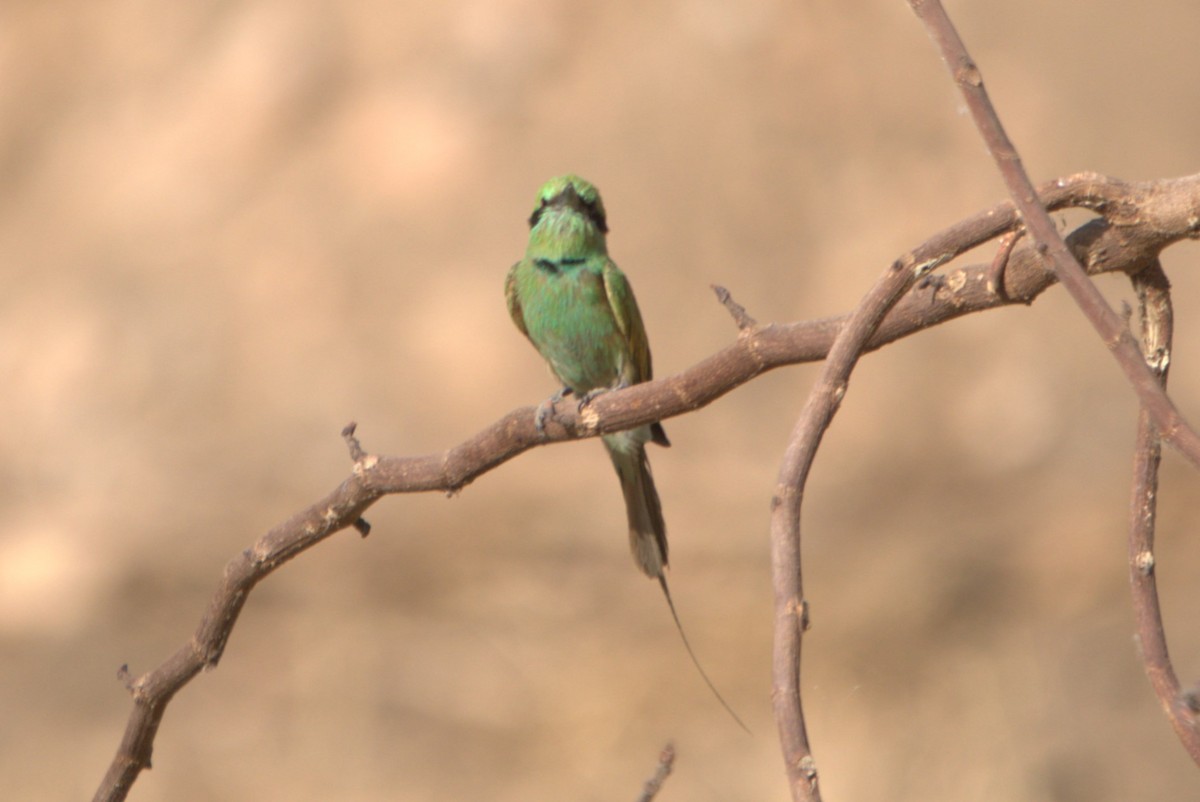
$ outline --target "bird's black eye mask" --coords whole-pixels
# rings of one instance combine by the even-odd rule
[[[602,234],[608,234],[608,229],[605,215],[593,205],[588,205],[589,216],[595,224]]]
[[[604,234],[608,234],[608,229],[605,215],[597,206],[594,201],[590,202],[579,199],[582,204],[582,210],[587,218]],[[543,199],[530,217],[528,222],[531,228],[537,225],[546,209],[553,206],[568,205],[563,199],[563,194],[549,200]]]

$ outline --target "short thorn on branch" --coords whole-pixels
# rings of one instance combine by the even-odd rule
[[[341,431],[341,435],[349,449],[351,458],[355,463],[360,461],[367,455],[355,435],[357,423],[351,420]]]
[[[367,455],[355,435],[357,424],[352,420],[342,429],[341,434],[350,452],[350,456],[355,463],[361,462]],[[364,518],[358,518],[352,524],[354,529],[364,538],[370,534],[371,525]]]
[[[757,326],[755,319],[748,315],[744,307],[733,300],[729,291],[721,285],[711,285],[718,299],[731,315],[740,331],[744,332]]]

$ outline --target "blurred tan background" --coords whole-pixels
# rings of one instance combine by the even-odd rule
[[[534,0],[456,0],[444,3],[168,3],[117,1],[0,4],[0,771],[8,799],[89,799],[114,751],[130,708],[116,669],[150,670],[189,637],[226,561],[275,523],[329,492],[351,467],[338,430],[353,419],[368,450],[403,455],[440,450],[556,387],[506,315],[501,281],[522,250],[535,190],[548,176],[574,170],[599,184],[610,212],[612,253],[634,282],[662,376],[682,369],[731,341],[735,329],[707,286],[719,281],[761,321],[845,313],[894,256],[1004,193],[924,33],[903,2],[692,1],[588,4]],[[816,371],[809,366],[769,374],[700,413],[667,422],[675,447],[651,452],[673,540],[672,581],[681,616],[710,675],[755,732],[747,738],[725,716],[688,662],[655,585],[638,575],[627,552],[619,488],[597,443],[539,449],[485,476],[452,501],[435,495],[387,498],[370,511],[371,537],[344,532],[288,565],[254,591],[218,670],[199,676],[171,705],[133,800],[631,800],[669,738],[680,757],[661,800],[785,800],[771,711],[767,504],[783,445]],[[1107,354],[1059,290],[1034,305],[968,318],[888,348],[864,361],[818,461],[806,511],[806,584],[813,615],[802,675],[810,730],[827,799],[1104,800],[1197,798],[1200,777],[1170,733],[1136,659],[1125,574],[1126,499],[1135,406]],[[1165,0],[1132,12],[1126,3],[952,2],[950,6],[1036,181],[1087,169],[1136,180],[1197,170],[1200,4]],[[1198,477],[1172,456],[1167,459],[1158,562],[1174,656],[1184,681],[1200,676]],[[1173,382],[1177,403],[1200,421],[1197,248],[1184,244],[1167,253],[1180,319]],[[1103,283],[1115,302],[1130,295],[1115,277]]]

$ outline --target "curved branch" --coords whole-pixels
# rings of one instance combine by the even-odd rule
[[[847,390],[851,372],[870,345],[885,317],[911,287],[962,251],[936,237],[892,263],[859,304],[847,322],[842,325],[803,408],[786,447],[771,504],[771,558],[775,603],[772,700],[791,796],[797,802],[817,802],[821,799],[816,765],[809,746],[803,712],[800,688],[801,642],[809,624],[808,605],[803,594],[801,547],[801,507],[808,476],[821,441]],[[948,276],[931,284],[935,295],[949,284]],[[1013,224],[1011,220],[995,235]]]
[[[786,324],[756,325],[747,316],[735,343],[676,375],[598,397],[580,413],[570,404],[547,423],[544,437],[534,429],[534,406],[515,410],[457,446],[440,453],[415,457],[386,457],[364,453],[349,436],[354,464],[352,474],[324,498],[273,528],[228,564],[204,615],[189,641],[160,665],[128,684],[134,703],[121,744],[93,799],[98,802],[124,799],[140,772],[150,767],[152,748],[159,724],[172,697],[202,669],[215,667],[250,591],[280,565],[343,528],[360,526],[362,513],[385,494],[436,491],[455,492],[479,476],[534,446],[624,429],[697,410],[769,369],[823,359],[849,318],[841,317]],[[1067,240],[1090,272],[1138,272],[1170,244],[1197,235],[1200,204],[1200,175],[1134,184],[1082,173],[1045,187],[1043,201],[1051,208],[1084,207],[1104,216],[1077,228]],[[1028,303],[1056,281],[1031,250],[1018,248],[1011,256],[1004,277],[1005,300],[986,290],[988,266],[966,266],[952,270],[930,288],[911,292],[897,303],[864,345],[867,351],[962,315],[1010,303]],[[898,263],[943,262],[1015,227],[1018,218],[1012,205],[1005,202],[941,232]]]

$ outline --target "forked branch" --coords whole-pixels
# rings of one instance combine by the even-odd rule
[[[803,594],[801,547],[801,510],[807,478],[820,443],[848,387],[849,378],[858,360],[880,336],[886,318],[899,312],[898,301],[914,286],[959,287],[962,275],[930,282],[926,276],[956,253],[924,247],[896,261],[875,284],[840,330],[794,428],[783,457],[772,502],[771,533],[776,625],[773,667],[773,701],[789,785],[793,800],[820,800],[817,768],[808,744],[800,692],[801,640],[809,622],[808,606]],[[1059,235],[1049,216],[1047,198],[1036,193],[983,88],[982,77],[938,0],[910,0],[910,5],[926,25],[946,61],[1005,180],[1021,216],[1021,225],[1033,239],[1032,251],[1040,263],[1047,255],[1055,275],[1062,281],[1118,361],[1140,399],[1148,424],[1200,468],[1200,439],[1174,407],[1155,374],[1142,358],[1134,336],[1089,280],[1081,264],[1095,265],[1079,256]],[[1012,253],[1020,228],[1006,223],[1006,235],[994,262],[984,273],[984,290],[998,302],[1015,297],[1009,290],[1008,269],[1019,260]],[[1181,705],[1176,681],[1157,672],[1172,701],[1168,712],[1178,731],[1182,722],[1194,737],[1195,704]],[[1135,592],[1150,593],[1146,606],[1147,633],[1162,636],[1152,584],[1135,582]],[[1135,210],[1114,205],[1116,197],[1099,202],[1109,224]],[[1191,238],[1200,230],[1200,216],[1195,206],[1186,211]],[[1164,639],[1155,666],[1169,670]],[[1157,269],[1158,263],[1152,259],[1130,273]]]
[[[910,5],[925,24],[955,80],[1040,253],[1048,255],[1057,276],[1113,354],[1139,398],[1140,404],[1130,545],[1131,573],[1140,642],[1147,673],[1179,738],[1195,762],[1200,766],[1200,741],[1195,704],[1182,697],[1168,654],[1155,585],[1153,544],[1160,439],[1173,447],[1200,469],[1200,437],[1177,410],[1165,391],[1173,321],[1167,280],[1158,261],[1131,275],[1141,303],[1144,353],[1123,319],[1108,305],[1059,234],[1038,196],[988,97],[980,73],[939,0],[910,0]],[[1192,212],[1193,237],[1200,226],[1200,216]]]
[[[268,531],[228,564],[207,609],[191,638],[162,664],[128,683],[134,703],[121,744],[93,799],[101,802],[124,799],[140,771],[149,767],[155,735],[170,699],[202,669],[216,666],[249,592],[277,567],[341,529],[359,526],[365,511],[385,494],[434,491],[455,492],[481,475],[534,446],[624,429],[697,410],[764,372],[783,366],[824,359],[841,330],[864,332],[846,316],[783,324],[756,324],[746,315],[735,342],[678,374],[598,397],[579,414],[572,405],[561,405],[559,417],[548,421],[543,436],[535,430],[533,406],[514,410],[464,442],[440,453],[413,457],[376,456],[364,451],[348,432],[354,466],[351,475],[325,497]],[[1067,239],[1074,253],[1094,273],[1113,272],[1138,273],[1170,244],[1196,235],[1200,206],[1200,175],[1135,184],[1083,173],[1045,186],[1041,200],[1051,208],[1080,207],[1095,211],[1100,217],[1075,229]],[[1003,296],[987,291],[988,265],[967,265],[948,271],[936,285],[908,293],[868,333],[862,347],[868,351],[957,317],[1011,303],[1028,303],[1056,281],[1031,248],[1016,247],[1005,266]],[[887,275],[900,277],[891,294],[919,274],[918,266],[940,264],[1019,225],[1014,205],[1005,202],[952,226],[896,262]],[[803,605],[787,610],[788,621],[801,624]]]
[[[985,89],[981,72],[971,57],[939,0],[910,0],[910,4],[925,25],[938,47],[1006,184],[1038,251],[1050,259],[1054,272],[1113,354],[1139,398],[1142,407],[1149,412],[1162,437],[1200,469],[1200,436],[1179,413],[1152,371],[1143,360],[1136,340],[1122,319],[1107,303],[1061,237],[1023,167],[1019,154],[1005,132]]]

